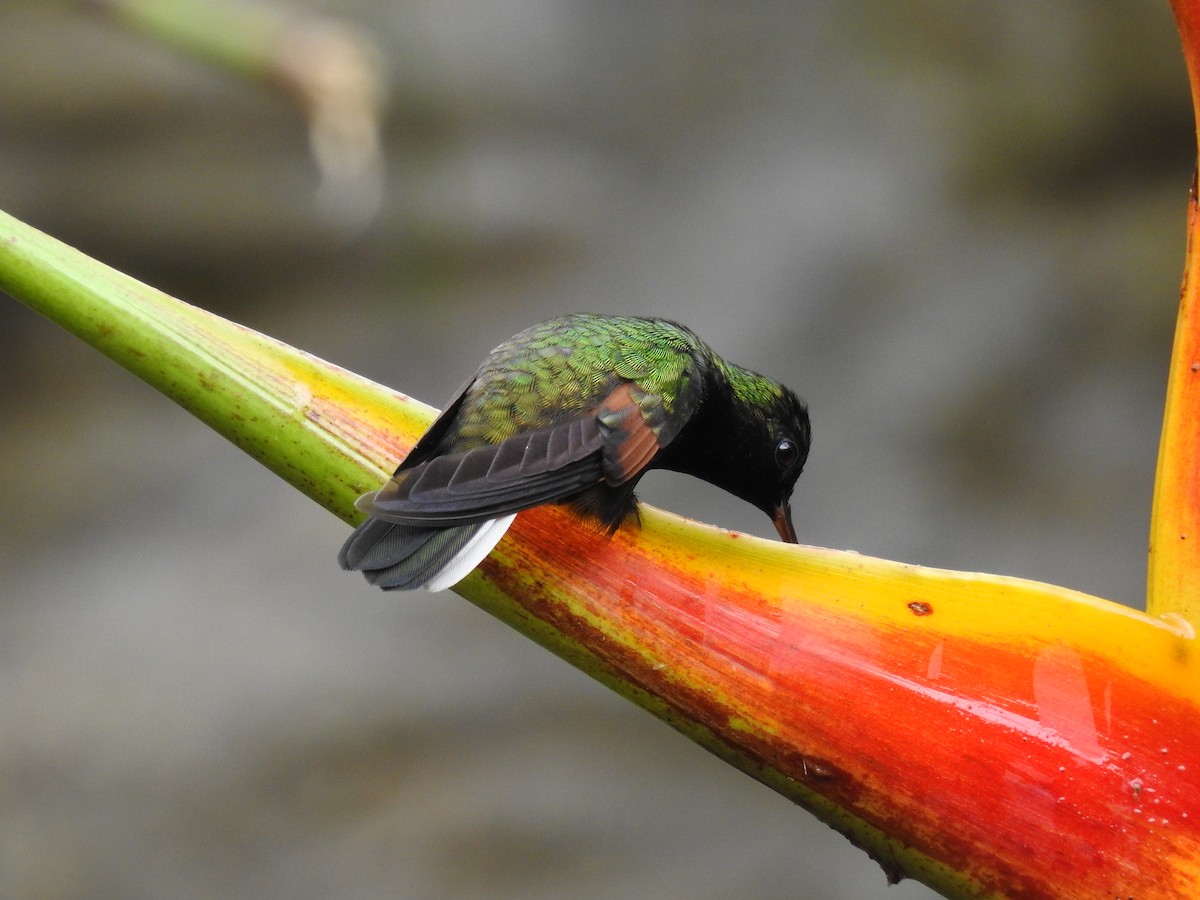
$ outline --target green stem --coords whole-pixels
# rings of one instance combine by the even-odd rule
[[[163,294],[0,212],[0,288],[84,340],[188,410],[297,488],[348,522],[359,517],[352,504],[357,495],[377,485],[385,473],[376,460],[398,458],[432,419],[432,409],[402,394],[386,392],[370,381],[261,334]],[[387,429],[374,425],[381,405],[387,409]]]

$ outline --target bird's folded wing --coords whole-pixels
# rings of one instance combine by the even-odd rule
[[[515,435],[499,443],[439,456],[406,470],[400,470],[380,491],[360,497],[358,507],[374,517],[395,523],[444,527],[481,521],[568,497],[604,479],[603,455],[606,431],[595,415],[586,415],[552,427]]]

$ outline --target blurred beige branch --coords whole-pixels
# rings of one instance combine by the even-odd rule
[[[371,37],[356,26],[283,3],[261,3],[244,0],[82,0],[83,5],[125,26],[218,66],[274,84],[293,96],[304,110],[308,125],[310,147],[321,176],[316,198],[319,208],[332,225],[352,232],[372,221],[381,206],[384,177],[380,132],[386,93],[386,75],[382,51]]]

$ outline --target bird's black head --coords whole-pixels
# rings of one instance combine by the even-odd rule
[[[811,443],[811,425],[806,405],[789,389],[770,381],[770,396],[759,396],[743,404],[744,439],[739,441],[743,463],[737,476],[737,484],[729,490],[769,514],[782,540],[793,543],[797,540],[791,517],[790,498],[808,457]],[[766,383],[770,380],[756,376]]]
[[[718,359],[715,369],[717,376],[710,385],[695,417],[658,465],[702,478],[767,512],[784,542],[797,543],[790,510],[790,497],[808,456],[811,440],[810,421],[806,406],[791,390],[766,377]]]

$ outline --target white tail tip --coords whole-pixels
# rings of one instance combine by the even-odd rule
[[[461,580],[482,562],[504,535],[516,517],[516,513],[485,522],[464,547],[423,586],[430,591],[437,591],[449,588]]]

